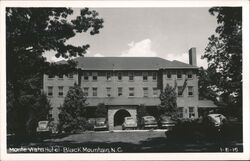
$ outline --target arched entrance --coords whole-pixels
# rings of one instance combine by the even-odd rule
[[[114,126],[121,126],[123,124],[125,116],[126,117],[127,117],[131,116],[129,112],[126,110],[122,109],[120,110],[119,110],[115,113],[114,118]]]

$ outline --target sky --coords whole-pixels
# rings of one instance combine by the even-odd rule
[[[100,31],[100,33],[92,36],[87,33],[78,34],[74,37],[68,40],[66,43],[76,45],[90,44],[86,57],[146,57],[160,57],[169,60],[177,60],[188,64],[188,50],[192,47],[196,47],[197,57],[197,66],[207,68],[207,61],[201,59],[201,55],[204,54],[208,41],[208,37],[215,33],[217,25],[216,17],[209,14],[209,8],[184,8],[178,7],[180,8],[90,8],[97,11],[104,20],[104,26]],[[63,59],[61,58],[55,58],[53,52],[47,52],[46,55],[48,61],[58,61]],[[69,18],[72,18],[80,13],[80,9],[74,8],[74,14]]]

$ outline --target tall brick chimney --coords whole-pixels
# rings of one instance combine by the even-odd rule
[[[189,49],[189,64],[195,66],[197,66],[196,53],[196,48],[193,47]]]

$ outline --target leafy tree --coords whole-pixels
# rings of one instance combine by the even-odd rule
[[[89,47],[88,43],[81,46],[74,46],[66,42],[78,33],[86,32],[92,35],[99,33],[99,31],[103,26],[103,19],[99,18],[98,14],[96,11],[85,8],[81,10],[80,15],[70,21],[69,16],[73,14],[73,10],[69,8],[6,8],[6,51],[7,73],[7,122],[8,129],[12,129],[16,134],[21,133],[25,133],[25,128],[28,119],[24,119],[26,115],[30,116],[29,112],[31,107],[29,101],[27,101],[26,96],[35,95],[39,95],[42,88],[42,78],[44,73],[54,74],[71,72],[75,71],[76,62],[70,61],[66,64],[56,64],[47,62],[43,56],[44,52],[52,50],[56,52],[56,57],[62,57],[67,58],[84,55]],[[27,102],[27,106],[23,104]]]
[[[215,92],[210,88],[212,88],[212,84],[211,83],[213,80],[211,76],[213,71],[210,70],[212,69],[207,69],[207,70],[202,67],[201,67],[198,72],[199,81],[198,82],[199,98],[200,99],[209,99],[215,101],[213,102],[217,102],[216,98],[217,96]]]
[[[25,130],[27,135],[31,135],[35,133],[36,132],[36,128],[38,124],[38,121],[44,120],[48,119],[48,115],[50,108],[51,110],[51,105],[48,99],[47,98],[46,94],[42,93],[41,94],[35,95],[22,95],[19,99],[19,108],[15,110],[10,109],[12,113],[6,113],[11,115],[13,117],[8,117],[10,125],[8,125],[8,132],[12,133],[13,132],[19,132],[23,130]],[[21,127],[18,123],[18,127],[16,124],[16,120],[18,122],[23,122],[26,124],[21,124]]]
[[[176,116],[177,108],[177,104],[176,100],[177,102],[176,90],[176,86],[177,86],[175,82],[175,87],[171,87],[168,83],[166,86],[164,90],[163,91],[162,90],[159,98],[161,102],[161,103],[158,108],[159,108],[159,113],[162,114],[174,117]]]
[[[52,108],[50,103],[48,99],[47,100],[47,95],[44,93],[42,93],[37,96],[38,97],[32,96],[31,95],[31,99],[34,99],[34,101],[28,101],[28,103],[25,103],[22,105],[26,106],[29,102],[33,102],[33,103],[29,108],[30,111],[27,114],[26,127],[26,131],[27,131],[29,135],[34,134],[36,131],[37,126],[39,121],[46,120],[48,120],[49,116],[48,115],[49,112]],[[25,96],[27,96],[26,94]]]
[[[149,115],[148,114],[148,113],[144,104],[142,104],[138,106],[137,111],[137,119],[138,127],[141,128],[142,128],[142,117]]]
[[[77,84],[74,84],[74,86],[70,88],[66,96],[63,104],[61,108],[60,106],[59,123],[59,129],[66,132],[75,132],[78,130],[85,130],[86,118],[86,108],[87,104],[84,102],[86,102],[86,98],[83,91],[82,90]]]
[[[105,117],[106,119],[108,111],[108,110],[104,103],[99,103],[101,104],[98,104],[95,112],[95,116],[98,118],[99,117]]]
[[[209,42],[205,50],[205,53],[202,58],[206,58],[208,62],[208,71],[210,71],[209,75],[210,89],[214,91],[221,99],[225,104],[225,106],[229,106],[242,107],[242,7],[214,7],[209,10],[210,14],[216,16],[217,18],[218,27],[216,29],[216,33],[209,38]]]

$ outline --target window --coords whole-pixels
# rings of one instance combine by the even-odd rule
[[[52,86],[48,86],[48,96],[53,96],[53,87]]]
[[[93,90],[93,96],[97,96],[97,88],[95,87],[91,89]]]
[[[188,73],[188,75],[187,73],[188,79],[192,79],[193,77],[192,73]]]
[[[111,81],[111,72],[107,72],[106,77],[107,80],[110,81]]]
[[[133,81],[134,79],[134,73],[131,72],[127,75],[129,75],[129,81]]]
[[[58,77],[59,79],[63,79],[63,74],[59,74]]]
[[[54,75],[52,74],[48,74],[48,79],[50,79],[54,78]]]
[[[182,91],[183,87],[182,86],[178,86],[177,88],[178,90],[178,96],[182,96]]]
[[[157,73],[155,72],[153,72],[153,77],[152,75],[153,81],[155,81],[157,80]]]
[[[58,96],[62,97],[63,95],[63,86],[59,86],[58,89]]]
[[[144,87],[146,88],[143,88],[143,93],[144,97],[148,97],[148,88]]]
[[[85,96],[88,96],[88,92],[89,88],[85,87],[83,90]]]
[[[146,72],[144,72],[142,73],[143,77],[143,81],[147,81],[148,79],[148,73]]]
[[[170,79],[171,79],[171,73],[169,71],[167,74],[167,78]]]
[[[107,93],[107,97],[111,97],[111,88],[109,87],[106,88]]]
[[[188,96],[193,96],[193,87],[192,86],[188,86]]]
[[[120,87],[118,87],[118,96],[122,96],[122,88]]]
[[[134,95],[134,89],[135,88],[131,87],[129,89],[129,96],[133,97]]]
[[[93,72],[92,75],[92,79],[93,81],[97,81],[97,72]]]
[[[84,73],[84,80],[87,81],[89,80],[89,73]]]
[[[182,78],[182,73],[181,72],[177,72],[177,78],[180,79]]]
[[[195,117],[194,108],[195,107],[189,107],[189,118],[194,118]]]
[[[118,74],[118,80],[121,81],[122,79],[122,73],[120,71]]]
[[[183,118],[183,107],[178,107],[177,110],[177,117],[179,118]]]
[[[72,79],[73,77],[73,73],[69,73],[68,76],[68,78]]]
[[[156,97],[158,96],[158,90],[155,86],[155,88],[153,88],[153,96]]]

